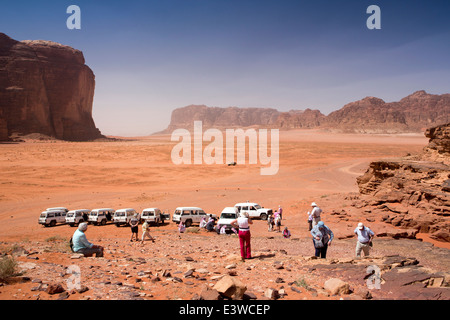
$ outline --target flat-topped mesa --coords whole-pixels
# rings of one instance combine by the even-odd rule
[[[5,130],[9,136],[15,133],[20,134],[40,133],[59,139],[73,141],[87,141],[103,137],[96,127],[92,117],[92,112],[95,84],[95,76],[90,68],[85,65],[85,60],[82,52],[71,47],[50,41],[38,40],[17,41],[0,32],[0,139],[5,140],[4,134]]]

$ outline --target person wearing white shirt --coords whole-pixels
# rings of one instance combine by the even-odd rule
[[[249,225],[253,223],[249,216],[248,212],[241,212],[239,218],[233,220],[230,224],[234,227],[239,228],[238,236],[240,241],[241,257],[243,261],[246,259],[251,259],[251,242],[250,244],[251,238],[250,229]]]
[[[363,251],[365,256],[368,256],[369,254],[370,249],[373,237],[375,235],[373,231],[367,227],[365,227],[363,223],[360,222],[354,232],[357,236],[358,240],[357,239],[356,252],[356,256],[359,257],[361,256],[361,251]]]
[[[320,214],[322,213],[322,209],[318,207],[316,203],[314,201],[311,205],[313,209],[312,210],[310,213],[311,219],[312,217],[312,227],[316,226],[321,219]]]

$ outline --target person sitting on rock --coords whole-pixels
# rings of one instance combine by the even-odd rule
[[[215,221],[215,219],[211,216],[213,215],[209,215],[209,219],[205,227],[208,231],[214,231]]]
[[[104,250],[102,246],[95,245],[89,242],[85,234],[87,230],[88,224],[86,222],[80,223],[77,229],[74,233],[72,237],[73,247],[73,251],[76,253],[82,253],[85,257],[89,257],[95,254],[96,257],[103,257],[103,250]]]

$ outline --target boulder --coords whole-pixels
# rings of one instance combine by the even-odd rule
[[[325,281],[324,286],[325,289],[330,292],[331,295],[335,295],[348,294],[350,293],[350,288],[348,283],[341,280],[341,279],[336,278],[332,278]]]
[[[61,284],[49,284],[46,289],[46,292],[51,295],[57,294],[65,292],[65,290]]]
[[[213,289],[217,290],[220,294],[226,297],[231,299],[238,300],[242,299],[244,294],[247,289],[246,285],[241,281],[238,278],[227,275],[225,275],[214,285]]]

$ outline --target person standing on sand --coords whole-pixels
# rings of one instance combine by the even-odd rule
[[[325,225],[323,221],[319,221],[317,225],[312,228],[311,233],[313,237],[313,241],[315,249],[315,257],[326,258],[327,250],[328,246],[330,246],[332,241],[334,237],[333,233],[330,228]]]
[[[277,213],[276,211],[275,216],[275,225],[277,228],[277,232],[281,232],[280,228],[281,226],[281,217],[278,211]]]
[[[283,210],[281,206],[282,205],[279,205],[278,212],[278,213],[280,217],[280,221],[282,218],[282,214]]]
[[[130,241],[133,241],[133,236],[135,236],[135,240],[138,241],[138,229],[139,221],[136,213],[131,219],[130,218],[129,224],[131,228],[131,237]]]
[[[96,257],[103,257],[103,250],[104,250],[102,246],[95,245],[89,242],[86,237],[85,233],[89,225],[85,222],[80,223],[77,229],[74,233],[72,237],[73,251],[76,253],[82,253],[85,257],[89,257],[95,254]]]
[[[365,256],[368,256],[370,251],[370,247],[372,246],[372,240],[375,235],[373,231],[367,227],[365,227],[363,223],[360,222],[354,232],[357,236],[358,240],[357,239],[356,252],[356,257],[360,257],[361,255],[361,251],[363,251]]]
[[[274,223],[274,218],[272,214],[269,214],[268,221],[268,229],[269,233],[271,231],[273,231]]]
[[[240,242],[241,258],[243,262],[246,259],[251,259],[251,243],[250,224],[253,224],[253,221],[249,217],[248,212],[241,212],[239,217],[230,223],[234,227],[239,228],[239,232],[238,234]]]
[[[320,214],[322,213],[322,209],[318,207],[316,203],[314,202],[313,201],[311,205],[313,209],[310,214],[312,218],[312,227],[316,226],[321,219]]]

